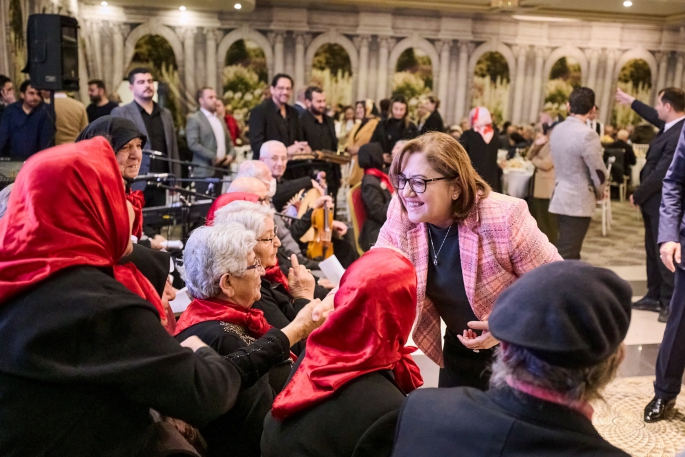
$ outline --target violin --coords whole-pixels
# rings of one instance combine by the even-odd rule
[[[311,226],[314,232],[313,239],[308,243],[306,256],[315,260],[325,260],[334,254],[333,250],[332,239],[333,210],[329,208],[328,204],[324,204],[322,208],[318,208],[313,211],[311,219]],[[324,196],[328,196],[328,189],[325,183],[321,183],[324,190]]]

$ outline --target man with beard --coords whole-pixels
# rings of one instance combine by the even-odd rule
[[[325,114],[326,108],[326,97],[324,92],[320,87],[310,86],[305,90],[305,102],[308,110],[300,115],[300,123],[304,139],[313,151],[329,151],[336,152],[338,148],[338,140],[336,135],[334,122],[332,118]],[[314,172],[322,171],[326,172],[329,194],[335,200],[340,185],[341,173],[339,165],[317,160],[294,160],[289,163],[286,177],[297,178],[310,175]]]
[[[143,147],[144,150],[152,150],[162,153],[161,158],[151,161],[149,156],[144,155],[139,174],[158,173],[173,173],[177,178],[181,176],[180,165],[167,162],[164,158],[179,160],[179,154],[172,114],[167,108],[162,107],[153,101],[155,90],[153,77],[150,68],[138,67],[131,70],[128,77],[134,101],[129,104],[116,108],[111,112],[112,116],[126,118],[134,122],[139,130],[146,136],[147,141]],[[144,190],[146,206],[164,206],[166,202],[166,190],[148,187]],[[133,190],[138,190],[136,185]]]
[[[90,123],[103,116],[111,114],[112,110],[118,106],[118,104],[108,99],[104,82],[100,80],[95,79],[88,81],[88,94],[91,104],[86,109],[89,123]]]
[[[0,155],[25,160],[34,154],[51,146],[54,140],[54,126],[42,101],[40,93],[32,86],[30,81],[26,80],[20,86],[21,100],[8,105],[4,111],[0,127]]]
[[[14,87],[12,82],[9,77],[4,75],[0,74],[0,119],[2,118],[2,114],[7,106],[12,103],[16,102],[14,91]]]

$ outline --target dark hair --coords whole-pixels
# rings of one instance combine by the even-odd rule
[[[11,82],[11,79],[5,75],[0,74],[0,88],[4,87],[8,82]]]
[[[90,85],[96,85],[99,89],[106,90],[105,85],[103,81],[98,79],[92,79],[94,80],[89,80],[87,84]]]
[[[678,88],[673,87],[669,87],[661,90],[658,94],[661,98],[663,104],[669,103],[675,112],[683,112],[685,109],[685,92]]]
[[[435,109],[437,110],[440,106],[440,101],[437,97],[430,95],[432,96],[428,96],[427,99],[430,103],[435,105]]]
[[[573,90],[569,97],[568,102],[570,107],[569,114],[582,115],[588,114],[595,106],[595,94],[593,90],[587,87],[580,87]]]
[[[20,88],[19,86],[20,93],[26,93],[27,90],[29,86],[34,87],[31,85],[31,81],[28,79],[21,83]]]
[[[323,93],[323,89],[317,86],[308,86],[305,92],[305,100],[310,101],[312,101],[313,97],[313,93]]]
[[[288,75],[283,73],[277,73],[273,78],[271,83],[271,87],[276,87],[278,83],[279,80],[283,78],[287,79],[291,82],[291,86],[293,86],[294,84],[293,78]]]
[[[213,88],[208,86],[204,86],[197,90],[196,95],[196,100],[199,104],[199,99],[203,97],[205,89],[206,90],[213,90]]]
[[[133,84],[135,80],[135,75],[140,74],[152,74],[152,72],[149,68],[145,67],[136,67],[131,70],[128,75],[128,80],[130,84]]]
[[[383,112],[388,112],[390,108],[391,100],[389,99],[382,99],[379,103],[380,111]]]
[[[404,117],[402,118],[407,118],[409,109],[408,104],[408,103],[406,99],[403,95],[396,95],[392,98],[390,107],[396,103],[400,103],[405,105],[406,108]]]

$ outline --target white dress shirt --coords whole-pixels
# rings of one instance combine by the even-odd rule
[[[217,118],[216,114],[208,111],[203,108],[201,108],[202,113],[206,116],[213,130],[216,139],[217,147],[217,159],[223,159],[226,155],[226,138],[225,134],[224,129],[221,124],[222,121]]]
[[[685,116],[682,116],[664,125],[664,132],[668,131],[669,129],[682,120],[685,119]]]

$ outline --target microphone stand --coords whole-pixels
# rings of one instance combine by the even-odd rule
[[[236,174],[232,171],[224,168],[196,164],[192,162],[184,161],[165,157],[157,151],[149,150],[143,150],[143,153],[150,156],[151,160],[161,160],[165,162],[183,165],[187,166],[191,169],[196,168],[200,168],[224,173],[225,174]]]
[[[165,185],[160,182],[154,182],[155,187],[180,193],[179,200],[181,204],[181,215],[182,239],[187,239],[191,229],[190,225],[191,207],[196,204],[198,199],[202,198],[203,199],[216,200],[216,197],[210,196],[212,195],[203,194],[178,187]],[[195,197],[195,201],[194,202],[184,198],[184,195]]]

